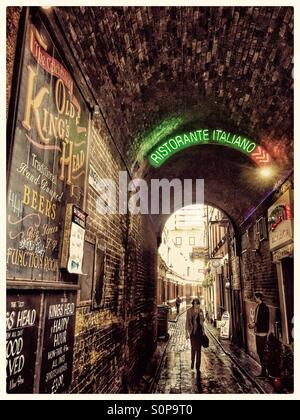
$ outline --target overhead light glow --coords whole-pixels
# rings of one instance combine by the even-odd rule
[[[274,173],[274,172],[271,167],[264,167],[260,169],[260,175],[265,178],[267,178],[271,177]]]

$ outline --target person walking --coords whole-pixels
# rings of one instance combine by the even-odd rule
[[[200,372],[201,360],[201,351],[204,323],[205,318],[202,310],[200,307],[200,300],[196,297],[192,302],[192,307],[187,311],[186,320],[186,338],[191,340],[191,369],[194,369],[195,359],[196,357],[196,369],[198,373]]]
[[[176,300],[176,304],[177,314],[179,314],[180,310],[180,305],[182,301],[181,300],[179,296],[177,296]]]
[[[254,329],[256,340],[257,353],[260,361],[261,367],[261,373],[256,377],[261,378],[267,378],[267,371],[265,359],[265,352],[269,331],[269,309],[264,302],[264,297],[262,293],[256,292],[255,295],[255,300],[257,304],[255,311],[254,321],[247,326],[251,329]]]

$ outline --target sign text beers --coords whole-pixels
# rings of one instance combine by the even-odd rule
[[[31,23],[27,29],[18,104],[16,129],[14,134],[8,192],[8,245],[7,256],[8,278],[47,280],[58,280],[59,272],[59,254],[60,234],[63,223],[66,203],[71,202],[81,207],[83,202],[86,168],[86,157],[89,111],[72,78],[64,66],[50,36],[41,22],[35,22],[35,26]]]

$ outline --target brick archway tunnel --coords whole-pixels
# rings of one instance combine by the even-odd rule
[[[146,159],[155,144],[170,137],[174,134],[203,127],[219,128],[246,136],[265,148],[277,166],[276,180],[288,173],[293,161],[293,58],[293,28],[291,8],[219,7],[193,8],[175,7],[149,8],[58,8],[57,15],[60,23],[66,30],[66,37],[100,108],[114,140],[132,175],[148,179],[178,176],[182,178],[204,178],[206,183],[206,200],[226,211],[237,225],[242,222],[245,215],[262,200],[271,187],[270,183],[262,182],[249,161],[238,154],[226,149],[205,147],[198,150],[193,148],[176,156],[159,170],[151,170]],[[233,209],[232,201],[239,203]]]
[[[11,90],[23,96],[29,79],[25,64],[20,70],[25,74],[18,92],[15,75],[18,65],[33,55],[35,65],[42,68],[30,77],[38,77],[48,71],[56,79],[58,75],[43,64],[43,54],[49,53],[67,69],[68,76],[59,74],[67,82],[72,80],[85,108],[90,131],[87,153],[89,173],[83,188],[85,192],[81,207],[88,213],[85,238],[85,255],[94,255],[83,265],[86,271],[92,260],[95,269],[91,277],[69,276],[66,266],[56,273],[62,291],[67,284],[74,284],[77,308],[73,331],[74,349],[66,387],[60,391],[99,393],[134,392],[134,386],[156,347],[156,310],[157,248],[168,215],[152,215],[102,214],[96,179],[110,179],[117,182],[119,171],[126,172],[129,179],[140,178],[150,182],[153,178],[205,179],[205,203],[224,211],[232,223],[242,249],[246,252],[239,262],[240,272],[245,278],[243,299],[251,301],[254,288],[268,289],[267,298],[272,307],[281,308],[277,280],[267,241],[263,242],[257,254],[252,253],[255,222],[275,201],[292,183],[290,175],[293,165],[293,7],[63,7],[19,9],[11,7],[7,10],[8,33],[8,83],[7,98],[11,103],[8,120],[10,159],[14,163],[18,138],[14,134],[15,127],[22,130],[12,111],[24,112],[25,101],[15,102]],[[208,144],[187,149],[175,155],[159,168],[152,168],[147,159],[154,146],[179,133],[193,131],[200,127],[225,130],[251,139],[269,154],[277,171],[271,179],[262,180],[253,161],[238,151],[225,147]],[[22,287],[22,269],[17,269],[21,280],[14,274],[8,276],[8,292],[14,294],[29,289],[44,295],[45,284],[41,285],[26,277],[27,289]],[[28,37],[15,58],[17,28]],[[33,380],[28,385],[29,392],[49,392],[49,388]],[[39,379],[48,368],[46,362],[36,361],[33,368]],[[9,170],[11,182],[9,191],[14,192],[16,179],[13,164]],[[59,292],[51,279],[50,293]],[[264,274],[260,270],[260,256],[264,263]],[[37,40],[38,49],[34,52],[33,39]],[[58,241],[59,250],[63,245],[62,235]],[[56,225],[63,229],[64,219]],[[101,251],[105,254],[103,270]],[[30,205],[35,208],[34,196]],[[70,185],[64,184],[62,191]]]

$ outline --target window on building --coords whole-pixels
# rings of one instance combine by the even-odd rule
[[[82,271],[83,274],[79,276],[80,280],[80,301],[82,305],[90,304],[94,310],[100,307],[103,297],[103,292],[105,277],[105,265],[106,255],[105,248],[100,247],[96,238],[95,241],[85,240],[84,249]]]
[[[105,260],[106,258],[105,251],[106,250],[99,247],[97,247],[96,256],[95,266],[93,296],[93,308],[99,308],[101,304],[103,295],[103,290],[105,275]]]
[[[269,238],[268,237],[266,222],[266,218],[265,217],[261,217],[256,223],[256,229],[257,239],[260,241],[262,241]]]
[[[187,267],[187,275],[189,278],[190,274],[190,267]]]
[[[195,237],[189,237],[189,245],[195,245]]]
[[[176,237],[175,240],[175,244],[178,246],[182,245],[182,238],[180,237]]]

